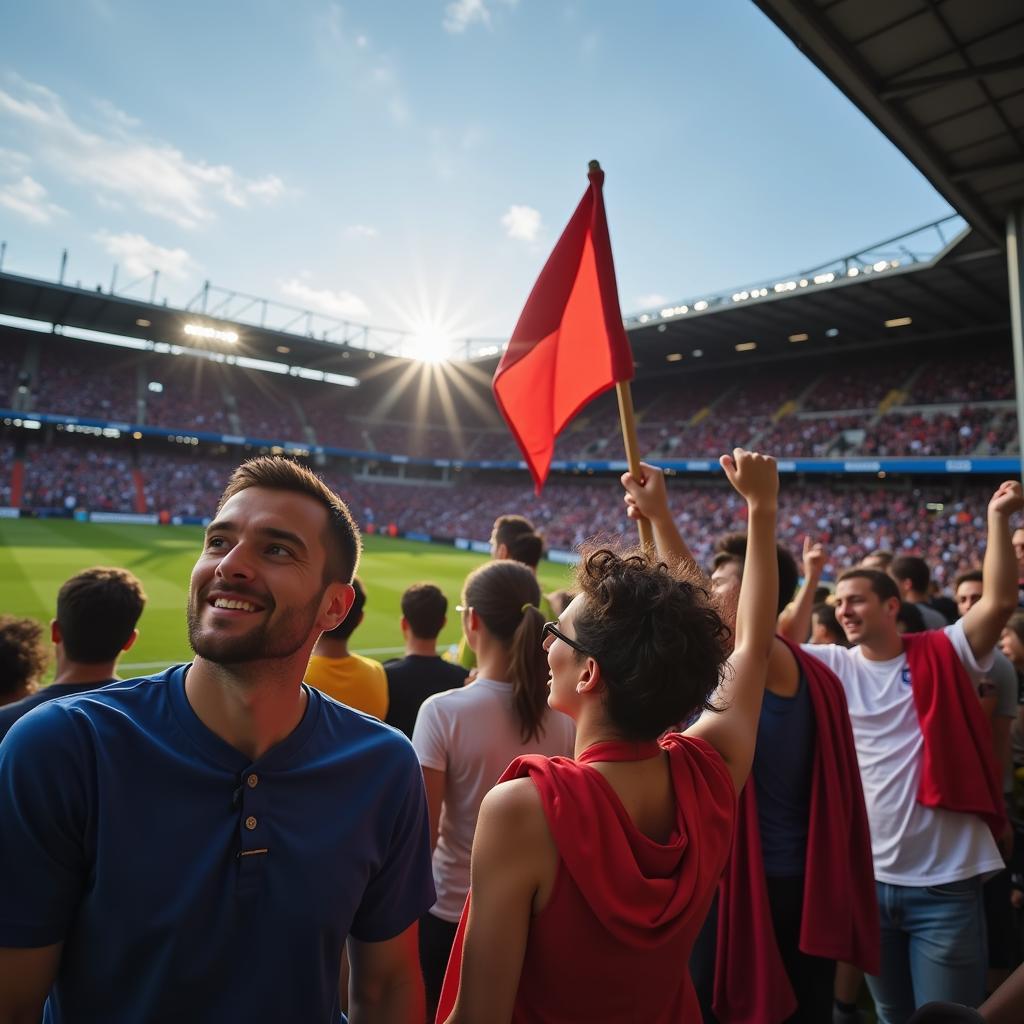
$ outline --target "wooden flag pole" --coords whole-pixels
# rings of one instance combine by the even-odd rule
[[[634,410],[631,394],[630,381],[615,382],[623,438],[629,471],[636,480],[643,480],[643,472],[641,468]],[[641,546],[653,552],[655,548],[651,523],[646,519],[638,519],[637,523]]]

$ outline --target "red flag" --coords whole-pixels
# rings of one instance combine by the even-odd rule
[[[549,472],[556,437],[585,404],[620,381],[630,380],[634,374],[633,358],[622,322],[602,192],[604,174],[594,161],[588,176],[590,184],[536,282],[493,378],[494,398],[519,445],[539,493]]]

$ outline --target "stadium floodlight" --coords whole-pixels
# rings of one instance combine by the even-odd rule
[[[695,302],[693,307],[695,311],[703,311],[707,309],[709,305],[708,301],[704,300],[700,300]]]
[[[359,379],[351,376],[325,372],[324,377],[324,382],[349,387],[357,387],[360,383]]]
[[[276,351],[281,354],[289,354],[291,351],[290,347],[285,345],[279,345],[276,347]]]
[[[809,335],[806,333],[798,333],[789,336],[788,340],[792,343],[803,342],[809,340]]]
[[[830,328],[825,331],[826,337],[833,338],[838,336],[839,332],[838,328]]]
[[[912,325],[912,318],[908,316],[904,316],[884,321],[884,326],[888,328],[893,328]]]
[[[742,352],[751,351],[757,348],[757,343],[753,341],[736,344],[734,349],[738,352]]]
[[[155,393],[163,393],[164,387],[162,383],[158,381],[150,381],[147,386],[149,391]]]
[[[677,353],[666,354],[666,361],[671,362],[676,362],[681,360],[684,358],[682,353]]]
[[[187,323],[184,327],[184,334],[191,336],[211,340],[215,340],[233,344],[237,342],[239,337],[237,332],[229,330],[223,330],[199,324],[191,323]]]
[[[815,284],[826,284],[831,283],[835,280],[836,276],[832,271],[827,273],[819,274],[814,276],[813,280]]]
[[[151,326],[151,320],[140,318],[135,321],[136,326],[145,328]]]
[[[858,276],[860,272],[859,268],[855,267],[852,267],[847,270],[847,276],[851,278]]]
[[[703,356],[703,349],[695,349],[692,353],[693,357],[698,358]]]
[[[877,272],[881,272],[886,270],[890,268],[889,261],[882,260],[873,264],[873,269]]]

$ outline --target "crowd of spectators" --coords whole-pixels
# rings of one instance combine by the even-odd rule
[[[924,412],[892,413],[867,429],[863,443],[858,450],[859,454],[883,456],[894,455],[926,456],[969,455],[977,451],[982,442],[989,438],[995,417],[991,411],[964,407],[957,413],[939,412],[930,415]],[[989,444],[988,454],[1002,454],[1009,439],[1003,438]]]
[[[784,457],[840,455],[996,455],[1018,450],[1015,424],[1002,405],[1013,394],[1009,354],[989,349],[930,357],[922,369],[917,357],[873,359],[827,366],[815,361],[785,365],[761,364],[734,371],[688,369],[657,381],[638,381],[634,395],[641,452],[650,457],[707,458],[732,445],[755,443]],[[412,414],[418,388],[394,383],[398,397],[267,373],[191,356],[144,352],[89,344],[56,336],[37,343],[38,368],[31,373],[31,409],[123,422],[142,420],[149,425],[307,443],[312,439],[326,446],[427,458],[518,460],[521,456],[508,430],[494,430],[454,391],[455,423],[439,411],[436,394],[427,395],[424,416]],[[556,441],[555,460],[621,459],[620,436],[615,396],[609,392],[587,407]],[[25,363],[24,341],[12,335],[0,356],[0,385],[11,398]],[[879,418],[879,404],[894,392],[900,400]],[[863,441],[846,432],[864,430]],[[482,384],[473,384],[487,400]]]
[[[803,404],[805,409],[813,411],[874,410],[891,391],[902,389],[918,365],[916,360],[905,358],[872,359],[852,362],[842,369],[837,369],[825,375],[807,396]]]
[[[95,352],[79,343],[53,338],[41,349],[38,371],[30,378],[31,399],[28,407],[34,411],[46,411],[102,420],[130,423],[138,420],[136,356],[127,350],[110,347],[99,373]]]
[[[17,406],[15,395],[22,364],[23,354],[23,345],[20,339],[15,337],[7,339],[0,347],[0,407],[13,408]]]
[[[330,465],[323,475],[346,498],[360,524],[380,533],[413,531],[439,537],[486,540],[496,516],[511,511],[526,515],[544,533],[548,546],[565,551],[596,535],[632,535],[634,528],[626,517],[620,488],[615,477],[552,478],[537,497],[525,475],[510,479],[464,476],[452,484],[414,480],[404,483],[374,481],[351,476]],[[838,567],[856,562],[876,548],[919,552],[935,566],[938,579],[946,581],[977,562],[983,542],[988,485],[961,485],[951,480],[949,485],[910,489],[900,484],[867,488],[829,484],[787,484],[780,498],[780,537],[798,552],[806,535],[827,544]],[[85,443],[31,447],[25,462],[24,506],[129,512],[136,508],[131,459],[100,445]],[[206,458],[193,452],[145,453],[138,457],[148,511],[188,516],[209,515],[237,459],[231,454]],[[670,480],[670,500],[675,517],[701,560],[708,561],[714,537],[743,527],[744,505],[723,482],[692,483],[681,478]],[[13,458],[12,445],[0,446],[0,495],[8,492]]]
[[[14,445],[8,442],[0,441],[0,507],[9,507],[11,503],[11,488],[14,458]]]
[[[1013,399],[1013,374],[1008,350],[1003,359],[991,358],[987,355],[979,359],[975,353],[969,353],[961,357],[934,360],[929,362],[914,381],[911,391],[914,404],[973,403],[981,401],[1004,401]]]
[[[30,447],[25,459],[22,506],[28,508],[125,512],[135,511],[135,488],[130,459],[126,455],[107,450],[98,445],[82,444]]]
[[[244,436],[270,440],[289,441],[305,443],[307,439],[305,424],[300,420],[291,381],[264,372],[236,369],[231,380],[231,393],[234,399],[241,432]]]
[[[161,390],[148,390],[145,397],[146,423],[150,425],[219,433],[233,433],[227,410],[224,388],[224,368],[205,360],[164,357],[155,357],[147,368],[151,383],[159,385]]]

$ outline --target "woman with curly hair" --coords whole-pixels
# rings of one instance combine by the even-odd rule
[[[516,1022],[674,1021],[700,1019],[696,995],[685,966],[728,856],[736,817],[736,795],[750,772],[778,595],[775,531],[778,479],[774,460],[738,449],[721,460],[727,476],[749,505],[749,543],[731,656],[727,654],[729,634],[705,580],[691,563],[671,567],[645,553],[623,557],[604,548],[585,555],[577,572],[577,598],[544,632],[550,678],[549,704],[576,721],[575,759],[519,757],[482,802],[472,853],[471,888],[445,981],[437,1020],[457,1024]],[[672,550],[658,534],[671,529],[671,521],[654,523],[661,551]],[[705,711],[685,734],[667,731]]]
[[[31,619],[0,615],[0,706],[20,700],[36,690],[49,661],[49,651],[43,626]]]

